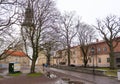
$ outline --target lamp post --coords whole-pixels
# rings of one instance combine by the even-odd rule
[[[93,76],[95,74],[95,70],[94,63],[94,51],[95,51],[94,47],[91,48],[91,52],[93,59]]]

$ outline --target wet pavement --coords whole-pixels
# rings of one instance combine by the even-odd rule
[[[0,84],[54,84],[55,81],[56,83],[57,78],[55,79],[51,79],[44,76],[45,75],[38,77],[30,77],[22,75],[23,76],[14,77],[8,78],[0,79]]]
[[[30,72],[30,67],[22,67],[21,72],[22,70],[22,74],[19,76],[15,77],[13,76],[9,76],[8,73],[8,69],[0,70],[0,75],[4,77],[2,78],[0,78],[0,84],[56,84],[54,83],[60,79],[56,77],[54,78],[49,78],[45,75],[43,75],[39,77],[30,77],[26,75]],[[37,67],[36,71],[39,72]]]
[[[120,81],[117,80],[117,78],[111,77],[99,76],[90,74],[80,73],[71,71],[63,70],[52,68],[49,69],[52,71],[58,72],[65,75],[68,75],[68,77],[75,80],[75,79],[79,79],[81,81],[85,82],[85,84],[120,84]]]
[[[0,76],[8,77],[7,76],[8,72],[7,68],[1,69],[0,67]]]
[[[37,77],[30,77],[26,76],[27,72],[28,74],[30,70],[30,67],[22,67],[22,69],[21,70],[23,74],[20,76],[16,77],[12,77],[7,75],[8,74],[8,70],[7,69],[2,71],[2,73],[0,70],[0,75],[3,75],[4,77],[5,78],[0,78],[0,84],[69,84],[65,81],[62,80],[65,79],[69,79],[69,81],[74,81],[83,82],[81,83],[71,83],[72,84],[82,84],[82,83],[86,84],[120,84],[120,81],[117,80],[117,78],[110,77],[100,76],[89,74],[75,72],[71,71],[63,70],[52,68],[45,68],[44,72],[43,72],[44,74],[43,76]],[[42,67],[37,67],[36,70],[38,72],[44,71],[43,70]],[[47,77],[46,72],[50,72],[51,76],[51,78]]]

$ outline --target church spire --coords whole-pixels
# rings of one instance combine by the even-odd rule
[[[28,6],[25,11],[25,16],[24,21],[22,25],[23,26],[29,26],[29,27],[33,26],[33,10],[30,5],[30,0],[28,0]]]
[[[30,8],[30,0],[28,0],[28,8]]]

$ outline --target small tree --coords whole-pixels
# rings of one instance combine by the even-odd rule
[[[45,55],[47,59],[46,60],[48,61],[46,61],[49,66],[50,64],[51,58],[52,52],[51,54],[54,43],[52,41],[48,41],[42,45],[45,53]]]
[[[45,33],[42,37],[42,41],[41,45],[45,53],[45,55],[47,59],[46,60],[48,61],[46,61],[49,66],[51,61],[51,56],[54,56],[54,52],[58,50],[60,45],[60,43],[59,39],[60,35],[59,36],[58,30],[59,30],[57,26],[57,21],[53,23],[52,27],[44,31],[46,34]],[[56,20],[57,20],[57,19],[56,18]]]
[[[109,15],[111,16],[107,16],[105,19],[101,20],[97,20],[97,26],[94,27],[100,32],[100,33],[102,37],[106,42],[109,48],[110,52],[109,51],[110,59],[110,68],[113,69],[115,68],[114,63],[114,50],[116,46],[117,46],[119,41],[118,41],[117,37],[119,36],[120,32],[120,19],[115,16],[116,15],[113,16]]]
[[[73,12],[67,13],[63,14],[60,18],[60,21],[59,26],[62,40],[60,41],[65,44],[63,45],[66,47],[67,51],[68,67],[70,64],[70,56],[71,56],[70,52],[71,44],[73,39],[77,33],[76,34],[75,21],[75,17],[73,13],[71,13]]]
[[[95,31],[91,26],[84,23],[80,23],[79,19],[78,22],[78,23],[76,27],[77,27],[77,36],[79,40],[80,48],[82,52],[83,59],[84,65],[85,68],[88,62],[89,57],[88,56],[88,51],[90,46],[89,46],[93,38],[95,38]]]

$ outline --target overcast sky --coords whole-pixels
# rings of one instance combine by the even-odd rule
[[[58,8],[61,12],[68,11],[76,11],[76,14],[80,16],[81,18],[82,16],[82,21],[83,21],[89,24],[95,24],[96,20],[96,18],[103,18],[108,15],[113,14],[120,16],[120,0],[57,0],[56,3]]]

